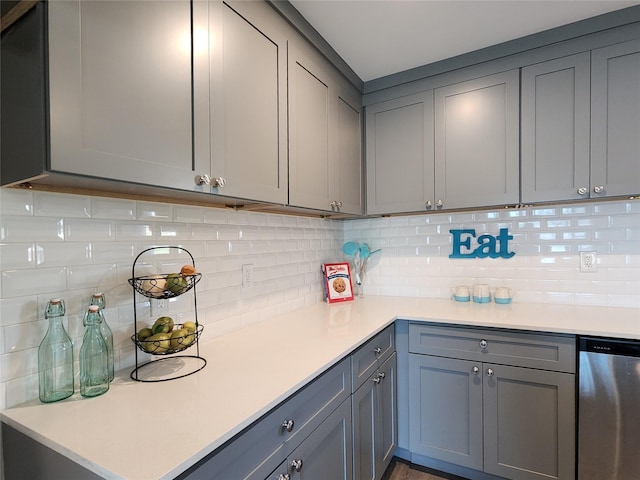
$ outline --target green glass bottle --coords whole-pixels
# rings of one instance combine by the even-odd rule
[[[100,331],[101,316],[99,307],[92,304],[89,308],[85,318],[86,324],[86,329],[80,353],[80,392],[83,397],[94,397],[106,393],[109,388],[108,350],[107,345]]]
[[[63,325],[62,320],[65,314],[65,307],[63,299],[51,299],[47,304],[45,315],[49,322],[48,329],[38,349],[39,389],[39,397],[42,402],[49,403],[61,400],[70,397],[74,392],[73,351],[73,344]]]
[[[104,310],[106,304],[105,295],[102,293],[94,293],[91,298],[90,305],[94,305],[99,307],[102,322],[100,324],[100,331],[107,345],[108,352],[109,372],[109,380],[113,382],[114,376],[114,344],[112,331],[106,321]]]

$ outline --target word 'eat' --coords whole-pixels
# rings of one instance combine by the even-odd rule
[[[471,243],[472,238],[476,238],[476,233],[475,229],[449,230],[453,237],[453,251],[448,258],[509,258],[515,255],[515,252],[508,252],[508,241],[513,239],[513,236],[508,234],[508,229],[502,228],[497,236],[486,234],[477,237],[477,247],[472,250]],[[464,247],[467,253],[461,252]]]

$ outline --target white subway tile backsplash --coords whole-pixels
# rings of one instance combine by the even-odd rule
[[[68,217],[66,218],[91,218],[91,200],[88,196],[43,192],[34,192],[34,215],[39,216]]]
[[[64,223],[62,219],[58,218],[43,218],[27,216],[3,216],[0,228],[0,241],[7,242],[22,242],[45,241],[60,241],[64,240]]]
[[[25,189],[9,188],[0,188],[0,208],[2,212],[2,215],[11,215],[28,216],[33,215],[33,192]]]
[[[50,267],[76,265],[92,264],[92,248],[90,243],[86,242],[72,242],[50,243],[40,242],[36,245],[37,255],[37,263],[39,267]]]
[[[91,217],[95,219],[131,220],[135,220],[136,216],[136,202],[132,200],[101,197],[91,197]]]
[[[74,218],[64,220],[65,239],[69,241],[90,241],[95,240],[106,241],[115,239],[115,222],[108,220],[80,219]]]
[[[367,242],[371,249],[382,248],[382,252],[371,258],[365,280],[365,295],[384,295],[448,297],[452,286],[480,281],[515,289],[515,301],[640,307],[640,202],[632,201],[448,213],[439,213],[342,221],[199,206],[178,205],[122,199],[68,195],[1,188],[0,193],[0,323],[1,347],[0,408],[37,397],[37,383],[32,366],[44,327],[43,307],[51,296],[65,297],[71,333],[79,340],[83,332],[81,316],[93,291],[103,290],[107,296],[108,321],[115,333],[118,368],[130,368],[133,362],[132,328],[134,295],[127,281],[132,275],[132,262],[141,251],[157,245],[183,246],[192,253],[203,280],[197,285],[199,321],[205,325],[205,336],[216,336],[322,300],[320,262],[347,260],[340,248],[345,241]],[[496,234],[505,227],[513,237],[508,246],[517,254],[509,259],[451,259],[451,229],[474,229],[477,234]],[[191,261],[180,251],[166,248],[146,253],[134,275],[170,272]],[[599,271],[594,274],[579,273],[578,251],[597,250]],[[195,316],[187,294],[169,302],[169,312],[179,320]],[[254,287],[242,289],[242,264],[254,264]],[[136,294],[139,317],[149,318],[149,300]]]
[[[6,270],[1,272],[1,298],[6,298],[29,295],[46,292],[65,291],[67,286],[66,279],[66,267],[56,267],[54,268],[42,268],[18,270]]]

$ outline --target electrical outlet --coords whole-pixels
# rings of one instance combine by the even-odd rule
[[[168,300],[163,298],[158,299],[150,298],[150,313],[152,317],[157,317],[166,315],[168,310],[168,303],[167,305]]]
[[[247,288],[253,286],[254,280],[254,268],[253,264],[246,264],[242,266],[242,287]]]
[[[595,251],[588,252],[584,251],[580,253],[580,272],[597,272],[597,256]]]

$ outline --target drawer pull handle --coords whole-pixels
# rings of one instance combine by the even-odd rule
[[[494,373],[493,369],[489,368],[488,368],[486,372],[487,376],[487,377],[491,377],[495,374]]]
[[[300,459],[296,460],[295,458],[291,463],[291,471],[293,471],[300,472],[303,466],[303,461]]]
[[[290,480],[290,476],[287,472],[287,474],[280,474],[278,478],[278,480]]]
[[[382,349],[379,347],[375,348],[374,351],[375,355],[380,355],[382,353]]]
[[[483,349],[487,348],[488,344],[488,342],[486,340],[482,339],[479,344],[482,349]]]
[[[472,372],[474,375],[478,375],[480,370],[478,366],[473,366],[472,371]]]
[[[293,430],[294,426],[294,420],[290,419],[289,420],[285,420],[281,425],[282,432],[283,431],[290,432]]]

